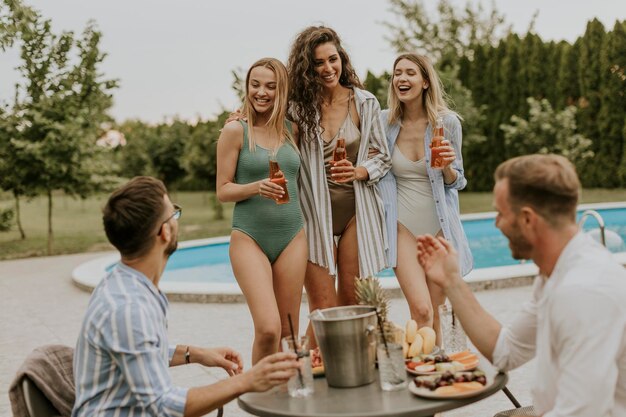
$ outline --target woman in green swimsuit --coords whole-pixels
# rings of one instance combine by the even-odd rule
[[[229,254],[234,274],[247,301],[254,322],[255,334],[252,352],[253,364],[268,355],[278,351],[280,338],[290,334],[287,316],[292,315],[296,334],[307,258],[307,243],[303,228],[303,220],[297,188],[300,158],[297,148],[297,128],[286,121],[288,82],[285,66],[275,58],[264,58],[253,64],[246,76],[246,91],[242,114],[247,121],[240,120],[227,123],[222,131],[217,148],[217,196],[221,202],[235,202]],[[269,155],[273,151],[287,182],[287,190],[290,198],[287,204],[276,204],[284,193],[282,187],[269,180]]]

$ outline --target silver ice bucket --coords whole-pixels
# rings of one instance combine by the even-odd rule
[[[321,351],[328,385],[335,387],[354,387],[372,383],[375,379],[376,337],[375,339],[376,319],[375,308],[370,306],[345,306],[313,311],[309,316],[313,326],[316,339]]]

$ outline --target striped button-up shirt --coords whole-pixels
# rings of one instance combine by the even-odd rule
[[[380,106],[375,97],[367,91],[354,88],[356,105],[360,121],[361,140],[357,157],[357,165],[366,168],[369,174],[369,181],[354,181],[359,269],[361,277],[373,275],[386,267],[387,232],[384,223],[384,213],[383,204],[379,191],[375,185],[382,176],[390,169],[391,160],[380,118]],[[336,261],[333,254],[333,235],[331,203],[324,166],[323,144],[319,131],[315,138],[301,138],[300,147],[302,160],[300,188],[301,204],[305,221],[305,228],[309,245],[309,261],[328,269],[330,275],[336,275]],[[380,152],[374,157],[368,160],[368,151],[371,146]]]
[[[173,386],[168,367],[175,348],[168,346],[167,329],[168,300],[149,279],[139,272],[119,262],[94,290],[80,332],[74,358],[74,373],[76,388],[76,402],[71,416],[183,416],[186,401],[187,389]]]

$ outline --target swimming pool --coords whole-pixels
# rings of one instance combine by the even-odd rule
[[[229,237],[223,237],[193,241],[181,242],[178,250],[171,256],[159,286],[166,292],[176,291],[199,293],[206,291],[213,291],[232,294],[240,292],[231,269],[228,252]],[[494,224],[495,212],[461,216],[475,262],[474,271],[465,278],[469,281],[476,281],[521,276],[528,276],[536,274],[536,266],[531,262],[521,263],[511,257],[508,242]],[[597,210],[604,219],[606,230],[611,232],[615,239],[617,234],[622,240],[608,243],[613,252],[620,253],[620,261],[626,264],[626,202],[624,203],[611,203],[579,206],[579,217],[584,210],[591,209]],[[110,269],[119,258],[116,254],[83,264],[74,270],[73,279],[81,286],[94,287],[104,274],[106,269]],[[392,270],[384,270],[379,275],[383,287],[395,289],[398,285]],[[587,231],[599,228],[594,219],[588,218],[583,228]]]

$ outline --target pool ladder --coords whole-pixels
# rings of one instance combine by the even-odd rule
[[[578,224],[581,230],[583,227],[586,220],[589,216],[594,217],[598,224],[600,229],[600,236],[602,245],[606,247],[605,230],[605,224],[603,219],[601,215],[597,211],[593,210],[585,210],[582,214]]]

